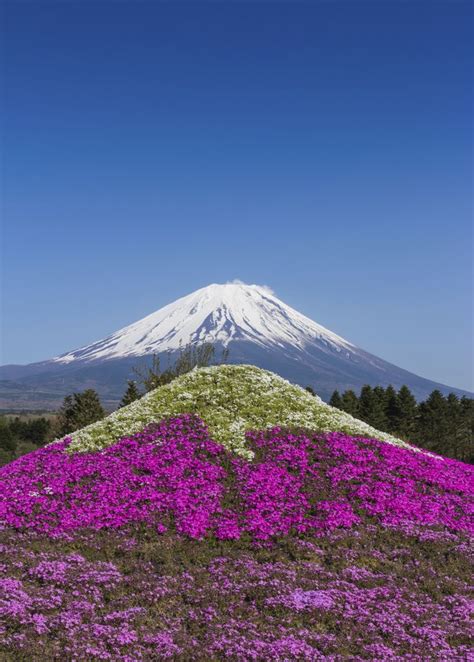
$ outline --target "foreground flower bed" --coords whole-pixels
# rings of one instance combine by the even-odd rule
[[[469,581],[472,571],[473,469],[468,465],[402,449],[383,442],[340,434],[276,428],[246,433],[246,444],[254,458],[250,462],[215,442],[201,420],[190,414],[157,423],[96,453],[68,453],[69,439],[26,455],[0,470],[0,659],[143,660],[310,660],[375,659],[440,660],[469,659]]]
[[[469,660],[470,624],[469,583],[472,571],[465,547],[458,538],[430,541],[377,527],[327,533],[310,541],[293,538],[278,540],[268,549],[236,541],[186,541],[172,534],[157,535],[146,529],[76,533],[69,541],[47,539],[35,533],[0,533],[1,566],[0,581],[0,658],[7,660],[119,660],[124,661],[173,659],[178,660],[345,660]]]

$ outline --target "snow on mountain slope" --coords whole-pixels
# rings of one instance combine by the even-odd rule
[[[229,347],[229,362],[233,364],[251,364],[274,372],[296,384],[311,385],[323,399],[329,400],[334,389],[359,391],[364,384],[400,387],[407,384],[417,399],[424,399],[436,388],[445,394],[453,392],[460,396],[473,394],[431,381],[400,368],[356,346],[295,310],[276,297],[267,287],[234,282],[223,284],[212,284],[181,298],[140,320],[100,340],[49,360],[23,366],[0,366],[0,408],[58,408],[66,394],[94,387],[111,409],[120,401],[127,379],[136,379],[136,369],[149,364],[150,356],[154,354],[173,362],[180,347],[192,343],[212,342],[216,347]]]
[[[91,361],[146,355],[176,349],[191,342],[205,342],[220,343],[225,346],[236,340],[247,340],[269,350],[290,346],[302,350],[310,344],[318,343],[319,349],[353,354],[358,350],[354,345],[293,309],[277,298],[265,287],[234,282],[223,284],[212,284],[181,298],[146,317],[114,333],[105,339],[55,358],[55,362],[68,363],[76,360]]]

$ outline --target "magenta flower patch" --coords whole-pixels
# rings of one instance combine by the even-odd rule
[[[188,415],[162,421],[97,453],[67,454],[67,441],[28,454],[0,470],[0,655],[8,659],[36,659],[39,650],[45,659],[136,661],[141,660],[308,660],[382,660],[470,659],[470,541],[474,487],[471,466],[403,449],[375,440],[352,437],[339,433],[322,434],[276,428],[246,434],[255,458],[251,462],[232,454],[213,441],[201,419]]]
[[[381,442],[334,433],[321,435],[274,430],[248,433],[248,442],[256,454],[252,463],[234,456],[209,438],[206,426],[197,418],[187,415],[151,426],[141,433],[123,439],[101,452],[84,454],[65,453],[67,441],[41,449],[17,460],[1,470],[0,503],[1,525],[57,535],[83,529],[117,528],[143,522],[160,534],[173,528],[177,533],[196,539],[211,536],[221,539],[238,539],[243,534],[262,541],[294,533],[303,534],[357,525],[363,520],[393,527],[442,527],[454,531],[473,531],[473,472],[471,467],[458,462],[409,451]]]

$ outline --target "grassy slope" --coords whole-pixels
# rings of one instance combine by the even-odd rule
[[[278,426],[302,426],[321,431],[339,431],[378,439],[409,448],[408,444],[385,433],[381,432],[341,411],[331,407],[298,386],[293,385],[273,373],[248,365],[223,365],[215,367],[196,369],[167,385],[154,390],[130,405],[116,411],[106,418],[71,435],[73,440],[70,447],[71,451],[95,451],[110,445],[119,438],[139,431],[148,424],[166,417],[186,413],[195,413],[205,421],[209,428],[211,437],[231,450],[245,456],[251,456],[251,452],[245,448],[245,434],[247,430]]]

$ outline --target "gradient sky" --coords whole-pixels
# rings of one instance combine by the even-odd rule
[[[372,353],[423,376],[457,387],[472,389],[472,88],[472,10],[470,2],[192,2],[36,2],[3,2],[4,90],[3,116],[2,363],[24,363],[48,358],[97,339],[202,286],[234,279],[271,286],[285,302]]]

